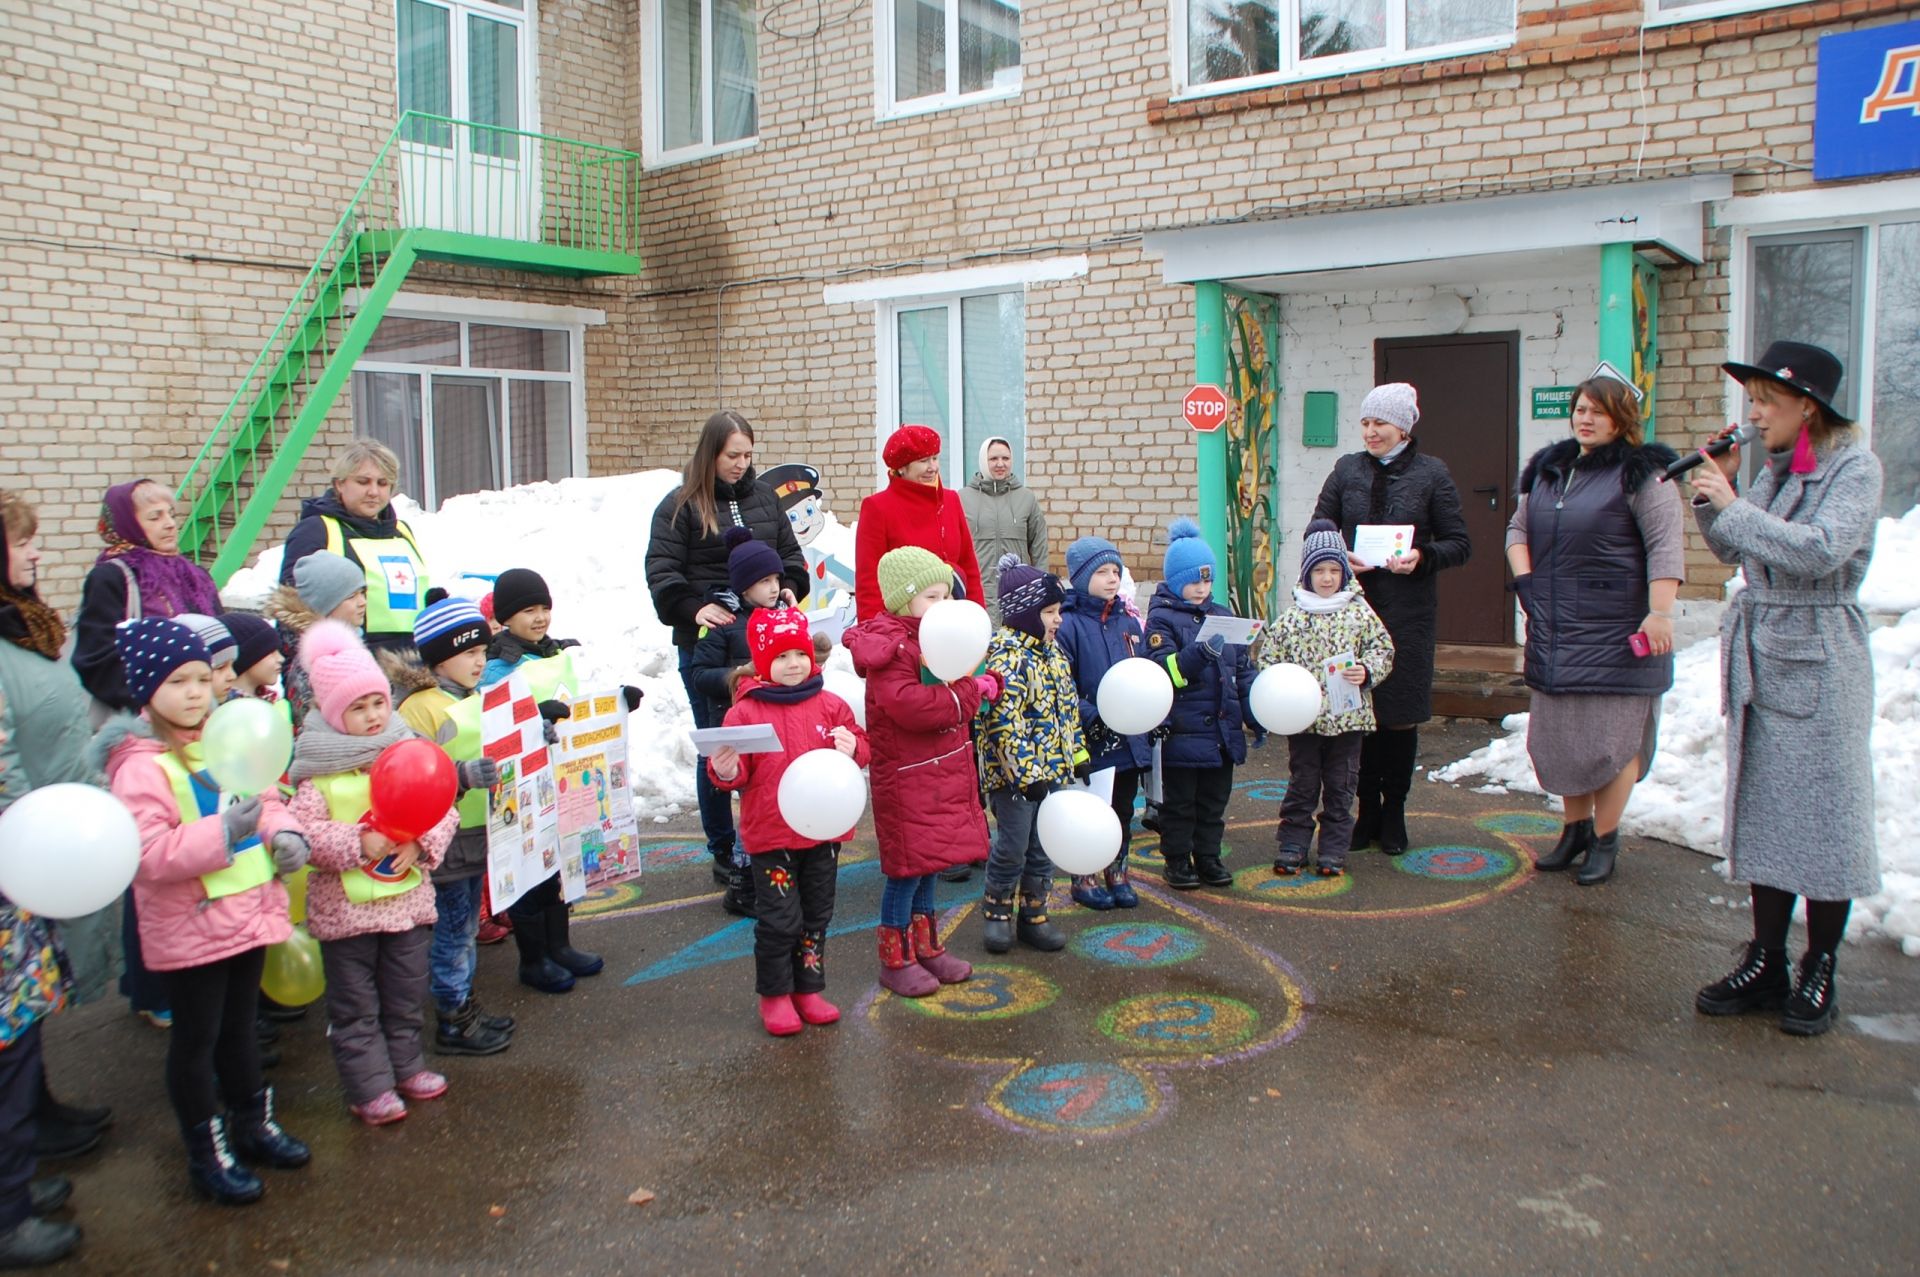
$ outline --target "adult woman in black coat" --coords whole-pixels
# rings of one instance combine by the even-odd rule
[[[1350,559],[1367,599],[1390,632],[1395,651],[1393,671],[1372,693],[1379,730],[1364,738],[1358,777],[1358,804],[1352,846],[1359,850],[1377,841],[1387,855],[1401,854],[1410,846],[1404,812],[1418,750],[1417,726],[1431,718],[1438,572],[1466,563],[1472,550],[1456,487],[1443,461],[1420,453],[1412,432],[1419,418],[1416,389],[1405,382],[1376,386],[1362,401],[1360,425],[1364,450],[1341,457],[1323,486],[1312,517],[1337,521],[1350,547],[1359,525],[1413,525],[1412,548],[1377,567]]]
[[[679,667],[697,727],[718,726],[708,718],[706,698],[692,685],[691,659],[702,629],[732,623],[735,603],[726,593],[728,586],[726,529],[747,526],[756,539],[773,546],[783,563],[784,599],[793,604],[806,596],[810,580],[802,550],[771,488],[757,478],[753,465],[754,437],[752,425],[739,413],[723,409],[708,418],[685,469],[682,487],[662,501],[654,512],[646,560],[646,577],[659,619],[672,627]],[[729,886],[729,907],[738,910],[751,896],[744,889],[744,873],[735,875],[736,840],[730,795],[713,787],[703,766],[696,762],[696,790],[716,881]]]

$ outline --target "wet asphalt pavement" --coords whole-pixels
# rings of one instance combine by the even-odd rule
[[[226,1210],[192,1200],[161,1079],[162,1038],[114,1002],[59,1017],[46,1034],[50,1073],[63,1099],[113,1105],[117,1119],[101,1151],[49,1168],[72,1175],[84,1249],[58,1271],[113,1273],[401,1273],[966,1272],[1901,1272],[1920,1266],[1920,965],[1882,940],[1845,946],[1840,960],[1841,1024],[1816,1041],[1786,1038],[1768,1017],[1708,1021],[1691,1011],[1692,990],[1731,967],[1748,924],[1740,898],[1698,854],[1630,839],[1613,883],[1593,889],[1529,869],[1559,828],[1539,798],[1474,793],[1416,779],[1412,853],[1396,861],[1362,852],[1345,879],[1275,879],[1269,870],[1285,751],[1269,747],[1243,769],[1228,820],[1233,890],[1172,893],[1159,886],[1152,835],[1135,834],[1142,907],[1100,915],[1059,904],[1069,950],[989,958],[979,948],[978,879],[940,888],[953,952],[979,964],[974,981],[918,1003],[879,994],[872,938],[881,881],[865,836],[846,849],[827,978],[843,1022],[777,1042],[759,1029],[752,990],[750,926],[721,914],[693,820],[650,828],[647,877],[581,905],[574,941],[607,955],[607,972],[556,998],[517,985],[511,944],[481,950],[480,997],[521,1024],[509,1052],[475,1060],[428,1056],[453,1087],[393,1128],[365,1129],[344,1111],[317,1008],[285,1029],[276,1082],[284,1124],[315,1149],[311,1168],[269,1176],[262,1204]],[[1456,758],[1487,735],[1475,724],[1424,733],[1423,762]]]

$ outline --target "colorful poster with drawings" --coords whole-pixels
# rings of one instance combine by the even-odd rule
[[[628,781],[627,713],[619,690],[586,695],[573,705],[573,717],[559,725],[560,742],[554,752],[559,803],[558,824],[564,898],[572,900],[600,887],[637,878],[642,870],[632,794]]]
[[[498,765],[501,779],[489,794],[488,832],[488,872],[494,908],[502,910],[559,869],[559,802],[552,762],[536,703],[523,677],[517,675],[482,691],[481,726],[483,753]]]

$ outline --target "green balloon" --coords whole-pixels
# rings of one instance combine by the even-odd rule
[[[200,742],[201,754],[206,768],[223,792],[247,797],[273,790],[289,765],[293,747],[291,727],[284,715],[268,702],[258,698],[249,697],[228,701],[215,709],[208,720]]]

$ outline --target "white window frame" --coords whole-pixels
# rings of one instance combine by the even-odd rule
[[[425,510],[437,510],[442,502],[435,485],[431,384],[425,378],[441,375],[570,383],[569,410],[569,464],[572,476],[586,476],[588,432],[584,335],[586,327],[606,323],[605,311],[422,294],[399,293],[382,316],[460,323],[459,365],[405,363],[364,357],[355,362],[352,372],[383,372],[424,376],[421,386],[421,458],[423,491],[415,496]],[[568,372],[481,367],[470,364],[471,326],[476,323],[490,326],[535,328],[568,333]],[[512,449],[511,398],[502,387],[500,402],[502,489],[515,486]],[[348,309],[358,310],[357,297]]]
[[[1683,9],[1665,10],[1660,9],[1660,0],[1645,0],[1645,25],[1650,27],[1671,25],[1783,7],[1802,2],[1802,0],[1702,0]]]
[[[713,0],[701,0],[702,79],[702,132],[707,141],[668,150],[664,144],[664,94],[666,79],[661,61],[665,46],[661,0],[640,0],[639,15],[643,76],[642,121],[642,166],[648,169],[665,168],[757,147],[760,140],[759,126],[764,122],[763,74],[756,82],[756,131],[752,136],[724,143],[713,143],[714,119]],[[756,68],[759,64],[758,33],[756,28]]]
[[[875,0],[874,23],[876,117],[882,120],[903,119],[951,109],[1016,98],[1022,90],[1027,49],[1023,37],[1021,45],[1022,61],[1009,84],[967,93],[958,91],[959,63],[959,0],[944,0],[946,23],[946,91],[897,103],[894,98],[895,69],[894,48],[894,28],[897,0]]]
[[[1519,3],[1515,7],[1515,29],[1504,35],[1423,47],[1417,50],[1406,49],[1405,0],[1389,0],[1385,48],[1332,57],[1315,58],[1302,65],[1295,50],[1298,41],[1285,34],[1298,28],[1298,0],[1279,0],[1282,27],[1281,66],[1276,72],[1205,83],[1189,83],[1188,0],[1168,0],[1170,28],[1169,51],[1175,101],[1243,92],[1257,88],[1336,77],[1373,69],[1417,64],[1491,52],[1511,47],[1517,38]]]
[[[472,121],[472,94],[466,17],[470,15],[516,27],[519,50],[520,131],[532,134],[541,133],[537,71],[539,58],[537,0],[525,0],[525,9],[514,9],[485,0],[418,0],[422,4],[449,11],[450,113],[452,119]],[[400,72],[398,26],[399,3],[393,4],[395,92],[398,103]]]

